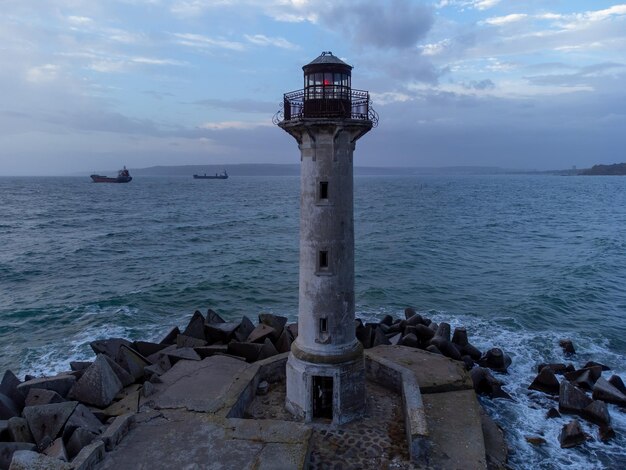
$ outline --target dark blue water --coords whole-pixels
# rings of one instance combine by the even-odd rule
[[[532,367],[539,362],[563,360],[557,340],[572,337],[579,353],[574,363],[581,366],[588,358],[609,364],[626,379],[626,179],[615,177],[477,176],[361,177],[355,178],[356,286],[358,316],[370,318],[390,313],[400,315],[409,304],[439,320],[467,326],[473,343],[482,348],[499,345],[513,356],[511,375],[502,377],[516,401],[487,403],[493,415],[509,429],[507,436],[517,450],[512,457],[516,468],[608,468],[626,465],[626,418],[612,406],[613,425],[621,436],[609,446],[594,441],[579,449],[561,451],[555,443],[564,420],[544,421],[544,411],[525,390],[534,376]],[[90,357],[89,340],[110,335],[147,339],[160,337],[171,325],[183,325],[194,310],[211,307],[227,317],[254,316],[264,310],[297,318],[299,179],[287,177],[242,177],[221,181],[195,181],[190,178],[142,178],[125,185],[92,184],[87,178],[0,178],[0,371],[9,368],[20,374],[65,369],[70,359]],[[523,439],[529,435],[543,435],[550,444],[536,449]],[[596,428],[586,427],[595,436]]]

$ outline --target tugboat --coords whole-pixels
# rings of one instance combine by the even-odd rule
[[[118,171],[118,175],[116,178],[103,176],[94,174],[90,176],[94,183],[126,183],[131,182],[132,178],[129,174],[129,172],[124,165],[123,169]]]
[[[222,174],[208,175],[205,173],[202,175],[194,174],[193,177],[195,179],[228,179],[228,175],[225,169]]]

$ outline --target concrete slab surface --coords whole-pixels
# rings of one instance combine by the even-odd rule
[[[428,394],[422,395],[429,432],[430,445],[428,466],[434,469],[451,470],[478,470],[487,468],[485,451],[480,414],[480,406],[473,390],[465,390],[452,392]]]
[[[380,357],[398,364],[412,371],[416,377],[422,394],[445,392],[472,389],[473,385],[470,377],[465,370],[464,363],[450,359],[444,356],[413,348],[402,346],[382,345],[365,351],[364,354],[373,358]]]
[[[245,370],[253,366],[239,360],[226,356],[217,355],[208,357],[201,361],[180,360],[169,370],[161,376],[162,383],[155,384],[156,391],[143,404],[156,409],[172,409],[183,408],[189,411],[206,412],[214,412],[219,409],[235,384],[239,380],[238,376]]]

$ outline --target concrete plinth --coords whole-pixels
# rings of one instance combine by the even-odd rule
[[[318,391],[315,385],[315,377],[327,377],[332,379],[332,423],[337,424],[344,424],[361,416],[365,405],[365,367],[362,355],[351,361],[334,364],[328,364],[312,363],[298,359],[294,354],[290,354],[287,362],[286,371],[287,388],[286,407],[290,412],[310,423],[317,417],[314,408],[315,395]]]

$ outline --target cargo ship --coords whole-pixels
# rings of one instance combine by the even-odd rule
[[[114,178],[115,177],[110,177],[93,174],[94,175],[89,175],[94,183],[126,183],[131,182],[132,178],[129,174],[129,172],[124,165],[123,169],[118,171],[118,176]]]

